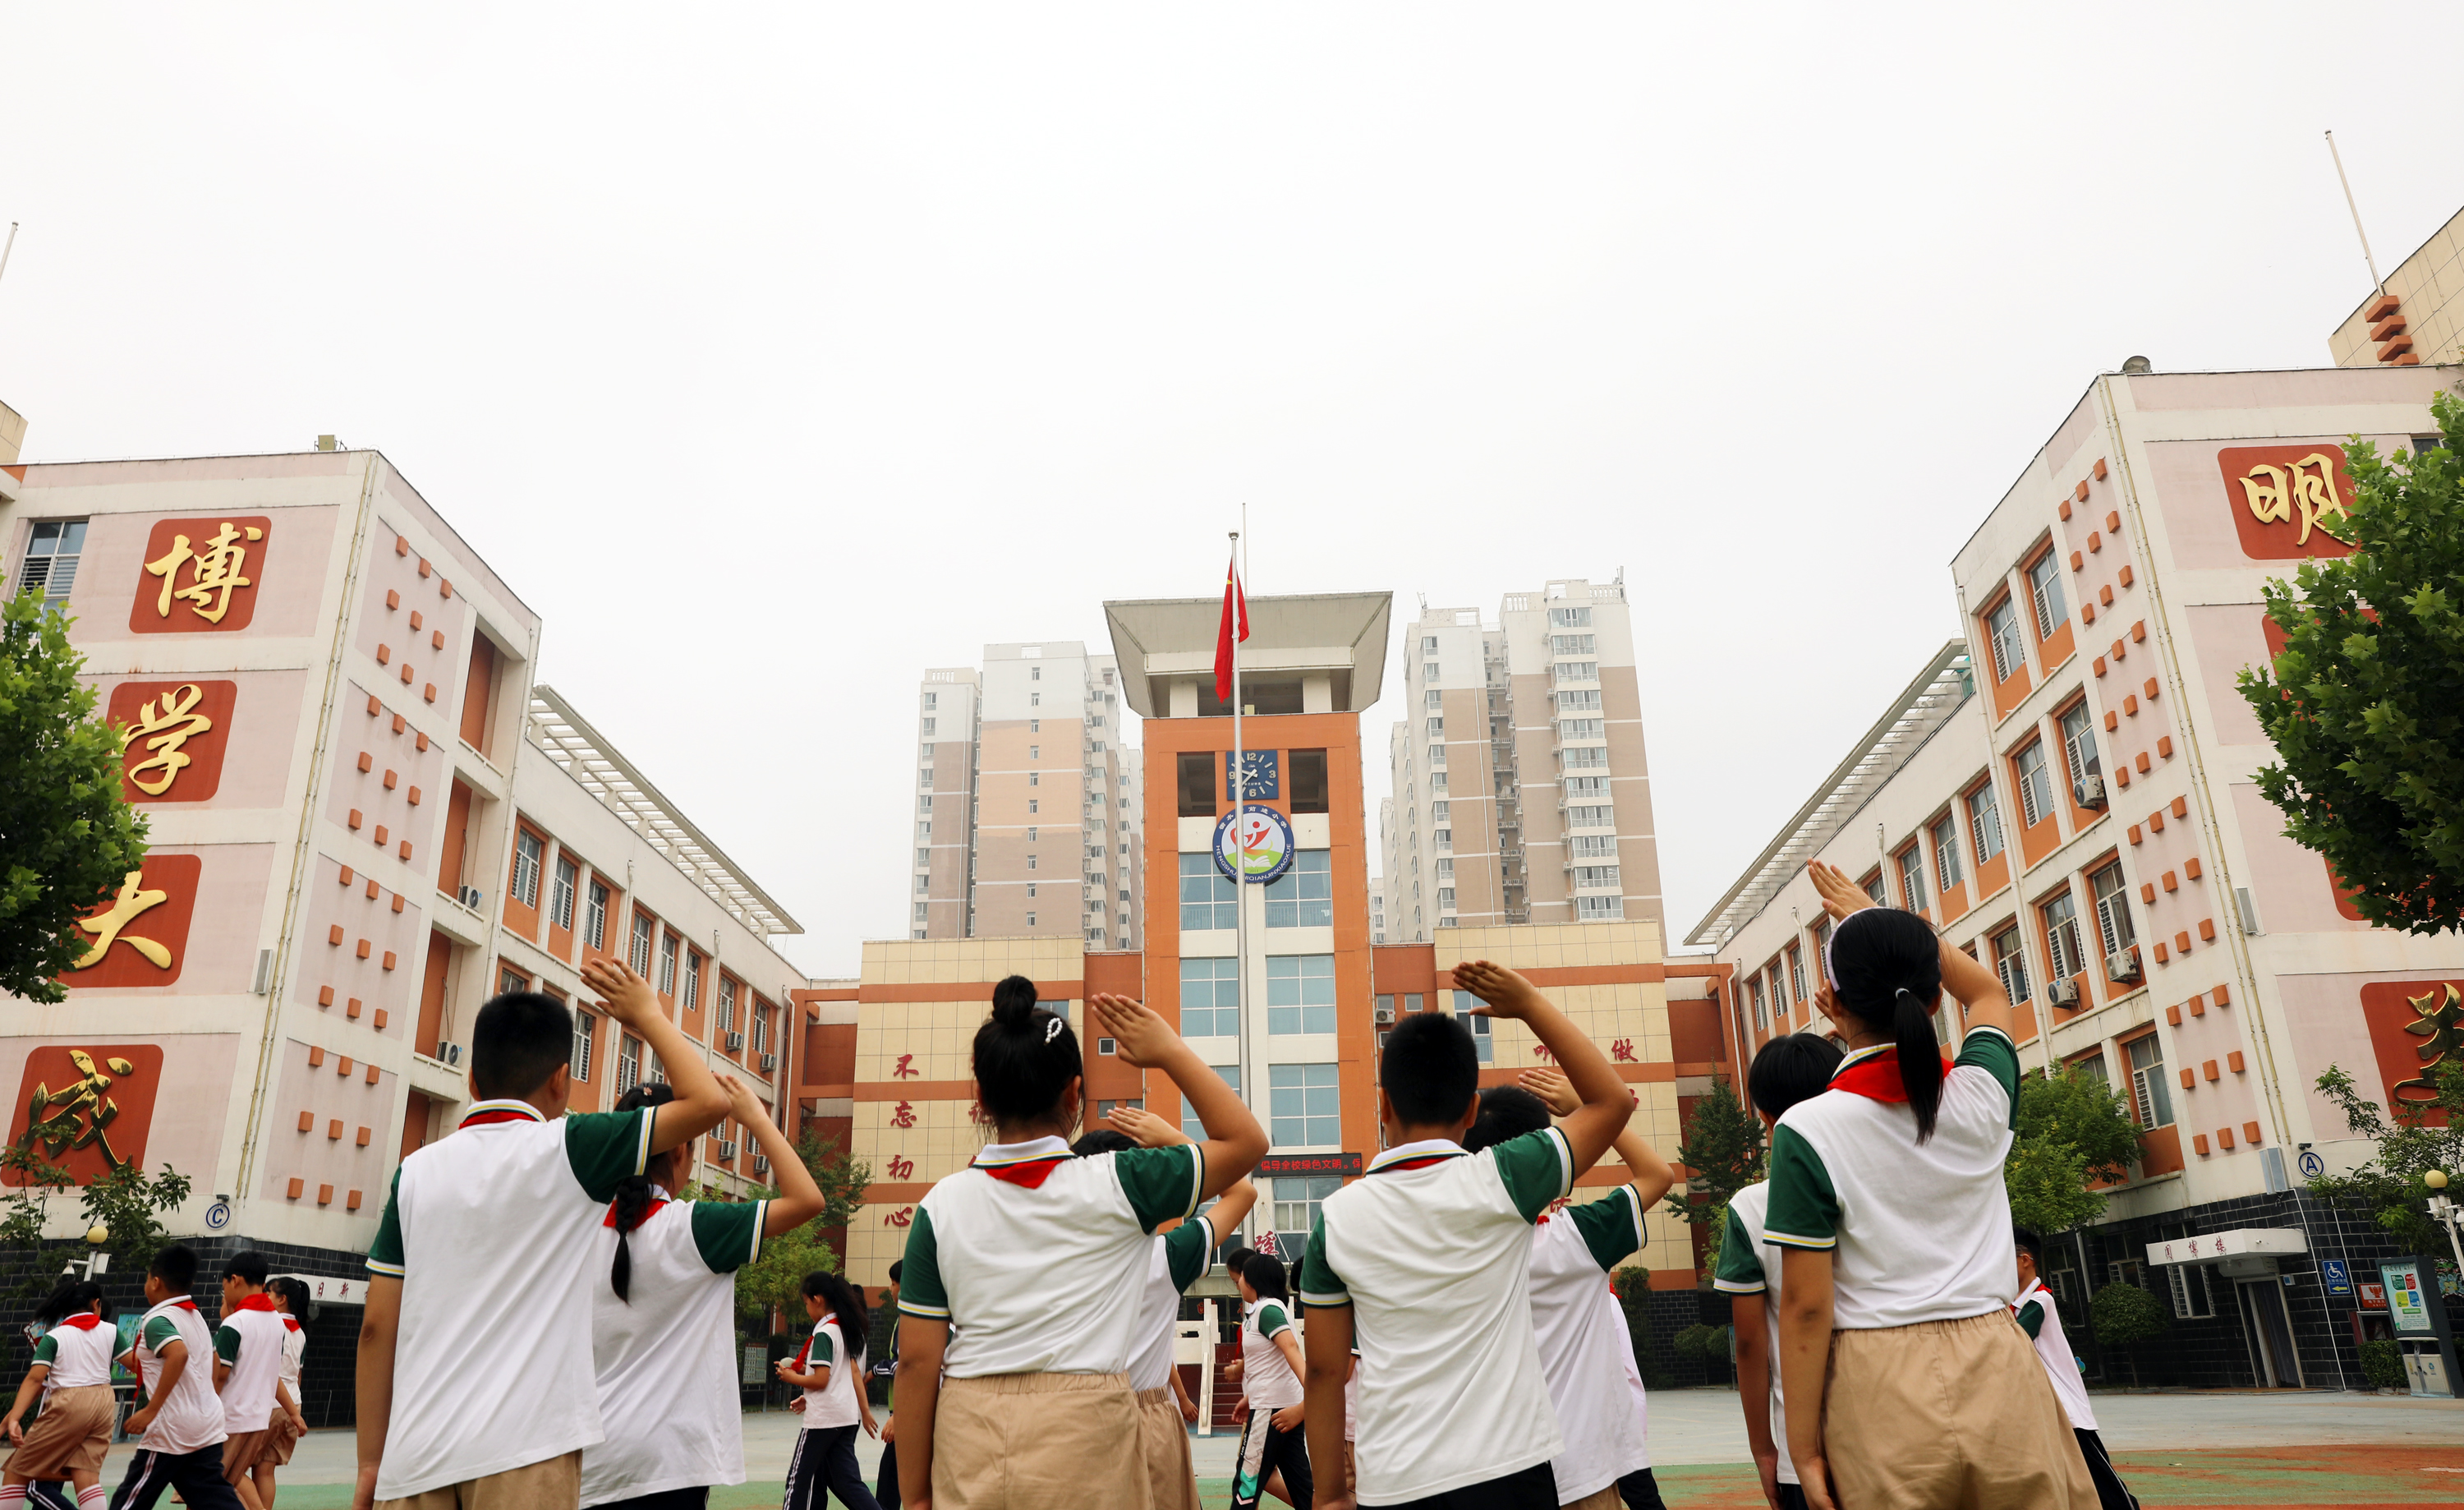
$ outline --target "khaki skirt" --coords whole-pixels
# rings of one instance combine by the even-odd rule
[[[4,1471],[35,1479],[62,1479],[74,1473],[100,1473],[117,1415],[113,1392],[107,1385],[63,1388],[49,1393],[34,1423],[26,1430],[25,1440],[7,1460]]]
[[[2005,1308],[1975,1317],[1889,1328],[1835,1331],[1825,1385],[1822,1440],[1836,1502],[1848,1506],[1925,1507],[1928,1510],[2096,1510],[2100,1500],[2078,1444],[2035,1348]]]
[[[276,1467],[286,1464],[291,1460],[299,1437],[291,1427],[289,1416],[277,1410],[272,1421],[266,1440],[257,1459],[257,1467]]]
[[[940,1387],[933,1430],[932,1498],[936,1510],[1046,1510],[1065,1503],[1076,1510],[1150,1510],[1153,1504],[1138,1399],[1129,1388],[1126,1374],[1032,1373],[945,1379]]]
[[[1173,1390],[1168,1387],[1136,1392],[1140,1416],[1140,1438],[1154,1510],[1200,1510],[1187,1427]]]

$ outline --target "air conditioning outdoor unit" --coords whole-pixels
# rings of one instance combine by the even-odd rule
[[[440,1040],[436,1047],[435,1058],[451,1067],[459,1067],[464,1046],[454,1042]]]
[[[2131,945],[2105,958],[2105,968],[2108,979],[2117,983],[2135,984],[2142,980],[2143,973],[2138,947]]]
[[[2079,999],[2079,988],[2075,980],[2066,977],[2054,980],[2047,984],[2046,990],[2049,1005],[2058,1008],[2077,1009]]]
[[[777,1055],[772,1053],[765,1053],[759,1055],[759,1068],[765,1072],[775,1071],[777,1064]]]
[[[728,1051],[733,1052],[741,1051],[743,1044],[743,1034],[739,1032],[730,1031],[725,1035],[725,1045]]]
[[[2074,794],[2078,805],[2083,809],[2103,810],[2107,805],[2104,779],[2099,774],[2088,774],[2076,783]]]
[[[1375,1023],[1379,1026],[1389,1026],[1394,1023],[1396,1014],[1395,1010],[1390,1004],[1375,1008]]]
[[[475,887],[465,885],[458,888],[457,899],[464,907],[473,911],[478,911],[484,899],[482,893]]]
[[[756,1155],[752,1162],[752,1171],[756,1174],[766,1174],[770,1166],[770,1162],[766,1156]]]
[[[718,1145],[718,1158],[720,1162],[732,1161],[737,1156],[737,1144],[733,1141],[721,1141]]]

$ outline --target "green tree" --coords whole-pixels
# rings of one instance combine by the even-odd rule
[[[2014,1222],[2049,1234],[2094,1220],[2105,1209],[2106,1197],[2088,1188],[2090,1180],[2119,1182],[2141,1153],[2141,1136],[2123,1099],[2102,1080],[2068,1065],[2054,1076],[2030,1075],[2021,1080],[2013,1144],[2005,1166],[2006,1187]]]
[[[2446,1237],[2427,1213],[2425,1171],[2436,1167],[2456,1174],[2464,1160],[2464,1060],[2453,1055],[2422,1072],[2436,1098],[2428,1101],[2397,1099],[2390,1118],[2376,1102],[2364,1099],[2351,1076],[2333,1063],[2318,1079],[2316,1088],[2344,1113],[2350,1134],[2375,1143],[2375,1154],[2347,1174],[2324,1174],[2306,1182],[2314,1194],[2341,1206],[2367,1212],[2378,1225],[2394,1235],[2403,1252],[2437,1253],[2446,1246]]]
[[[74,924],[110,898],[145,855],[145,821],[123,800],[121,735],[94,715],[98,692],[77,678],[84,659],[70,647],[65,618],[44,608],[39,592],[25,591],[0,605],[0,992],[53,1005],[66,998],[59,979],[94,943]]]
[[[797,1143],[797,1150],[821,1189],[825,1203],[821,1216],[803,1226],[764,1240],[759,1257],[737,1271],[737,1311],[747,1325],[763,1325],[774,1310],[786,1315],[791,1330],[802,1315],[800,1286],[806,1274],[842,1271],[842,1257],[820,1235],[825,1230],[843,1230],[855,1218],[870,1180],[869,1166],[852,1160],[832,1142],[808,1130]],[[767,1189],[752,1198],[775,1198],[777,1191]]]
[[[2319,509],[2319,525],[2354,547],[2349,557],[2303,560],[2291,586],[2277,580],[2263,588],[2267,614],[2285,638],[2271,667],[2244,669],[2238,684],[2280,758],[2258,773],[2259,791],[2286,815],[2285,834],[2323,855],[2371,923],[2427,935],[2464,923],[2464,618],[2454,596],[2464,579],[2464,401],[2441,392],[2431,401],[2444,442],[2422,455],[2383,459],[2369,441],[2349,439],[2346,450],[2358,495],[2345,517]]]
[[[81,1189],[81,1213],[88,1226],[103,1225],[110,1235],[103,1249],[113,1255],[116,1268],[143,1270],[171,1239],[161,1216],[187,1203],[193,1186],[190,1177],[178,1173],[166,1161],[159,1176],[149,1178],[137,1164],[122,1165]]]
[[[1668,1196],[1668,1212],[1696,1225],[1725,1220],[1727,1204],[1737,1191],[1764,1177],[1763,1128],[1759,1118],[1742,1102],[1726,1080],[1715,1080],[1709,1092],[1700,1098],[1686,1122],[1675,1156],[1687,1171],[1688,1180]]]
[[[2119,1279],[2095,1292],[2090,1303],[2090,1318],[2095,1336],[2101,1344],[2122,1349],[2130,1365],[2134,1387],[2140,1382],[2134,1344],[2162,1336],[2170,1324],[2167,1308],[2143,1287]]]
[[[796,1144],[798,1154],[813,1175],[825,1200],[825,1210],[815,1224],[824,1229],[842,1229],[854,1219],[870,1181],[870,1166],[853,1161],[834,1141],[822,1138],[817,1132],[807,1129]]]

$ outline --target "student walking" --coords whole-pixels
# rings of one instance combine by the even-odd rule
[[[264,1291],[283,1324],[279,1383],[292,1407],[289,1413],[276,1416],[251,1472],[254,1498],[261,1510],[272,1510],[276,1491],[276,1470],[289,1462],[306,1429],[299,1392],[306,1343],[303,1321],[312,1300],[305,1281],[285,1276],[268,1280]]]
[[[978,1101],[996,1137],[964,1170],[936,1182],[916,1210],[904,1256],[898,1386],[901,1499],[915,1510],[938,1499],[954,1510],[1036,1510],[1065,1502],[1090,1510],[1144,1510],[1150,1499],[1142,1454],[1120,1450],[1138,1436],[1138,1407],[1127,1382],[1155,1232],[1250,1172],[1267,1143],[1251,1112],[1155,1011],[1134,1001],[1100,993],[1088,998],[1091,1028],[1113,1039],[1123,1065],[1159,1071],[1176,1084],[1209,1135],[1201,1144],[1072,1158],[1067,1144],[1084,1110],[1081,1048],[1066,1018],[1037,1004],[1034,983],[1013,975],[996,986],[992,1012],[974,1036],[972,1063]]]
[[[1674,1172],[1629,1123],[1612,1144],[1631,1178],[1601,1198],[1541,1216],[1531,1237],[1529,1275],[1533,1328],[1541,1365],[1566,1446],[1551,1465],[1560,1505],[1589,1510],[1616,1510],[1630,1486],[1636,1510],[1663,1510],[1650,1468],[1646,1408],[1637,1372],[1629,1384],[1633,1353],[1631,1330],[1607,1278],[1647,1240],[1642,1216],[1673,1184]],[[1549,1127],[1551,1114],[1573,1115],[1582,1103],[1565,1077],[1551,1070],[1524,1071],[1519,1085],[1483,1089],[1481,1114],[1463,1144],[1473,1153]]]
[[[895,1413],[882,1420],[879,1434],[882,1447],[876,1469],[874,1497],[884,1510],[899,1510],[895,1440]],[[894,1366],[898,1356],[897,1308],[904,1259],[896,1259],[888,1268],[888,1283],[884,1288],[883,1304],[891,1314],[889,1364],[892,1366],[893,1376],[885,1392],[885,1405],[894,1411]],[[801,1397],[790,1406],[792,1410],[802,1410],[803,1403]]]
[[[582,970],[608,1016],[649,1045],[675,1090],[675,1100],[637,1111],[567,1115],[575,1016],[563,1002],[532,991],[499,994],[481,1008],[472,1028],[470,1081],[478,1099],[452,1131],[402,1160],[366,1261],[371,1273],[357,1358],[359,1473],[353,1510],[386,1501],[410,1510],[450,1510],[480,1500],[526,1505],[578,1505],[582,1450],[603,1441],[591,1333],[594,1292],[607,1275],[591,1241],[621,1181],[646,1172],[649,1159],[706,1132],[727,1115],[728,1099],[700,1054],[669,1019],[649,982],[618,960],[591,959]]]
[[[1750,1448],[1767,1499],[1778,1510],[1804,1510],[1805,1499],[1793,1462],[1788,1454],[1786,1420],[1780,1374],[1775,1366],[1782,1275],[1776,1256],[1764,1254],[1769,1183],[1759,1180],[1730,1196],[1713,1287],[1730,1296],[1738,1364],[1738,1388]],[[1749,1099],[1768,1131],[1790,1108],[1825,1091],[1843,1055],[1837,1045],[1810,1032],[1773,1037],[1757,1052],[1747,1074]]]
[[[2139,1502],[2121,1479],[2103,1444],[2075,1355],[2067,1343],[2055,1297],[2041,1281],[2043,1237],[2031,1228],[2013,1227],[2018,1292],[2012,1310],[2022,1330],[2028,1334],[2071,1426],[2096,1490],[2101,1510],[2139,1510]]]
[[[111,1311],[100,1285],[90,1279],[64,1279],[36,1310],[35,1321],[48,1328],[34,1345],[32,1364],[4,1420],[12,1452],[0,1475],[0,1510],[25,1510],[31,1481],[69,1482],[82,1510],[99,1510],[106,1498],[99,1480],[117,1414],[109,1378],[117,1331],[109,1325]],[[22,1421],[39,1395],[42,1411],[29,1430]]]
[[[174,1243],[158,1252],[150,1265],[143,1288],[150,1308],[140,1321],[134,1345],[121,1357],[138,1376],[146,1402],[124,1420],[122,1432],[138,1437],[138,1449],[110,1502],[110,1510],[151,1510],[165,1490],[175,1490],[188,1510],[240,1510],[241,1501],[224,1476],[223,1444],[227,1435],[225,1412],[212,1378],[213,1341],[190,1294],[198,1263],[194,1251]]]
[[[825,1494],[836,1496],[846,1510],[878,1510],[877,1502],[863,1483],[853,1448],[859,1425],[868,1435],[878,1435],[864,1383],[869,1313],[860,1293],[835,1273],[817,1272],[805,1276],[801,1292],[814,1329],[796,1358],[780,1362],[776,1370],[781,1378],[804,1389],[802,1426],[786,1476],[783,1510],[825,1510]]]
[[[580,1504],[648,1510],[700,1510],[713,1487],[745,1480],[734,1327],[736,1273],[759,1256],[763,1243],[819,1216],[825,1203],[812,1173],[744,1082],[724,1073],[717,1077],[733,1115],[771,1164],[781,1193],[774,1200],[744,1202],[677,1200],[689,1156],[679,1147],[653,1156],[643,1173],[622,1180],[591,1239],[591,1269],[598,1275],[591,1326],[598,1404],[605,1438],[582,1454]],[[674,1100],[673,1088],[653,1081],[627,1092],[616,1104],[619,1113],[654,1109]]]
[[[1242,1326],[1242,1387],[1248,1409],[1233,1479],[1233,1510],[1255,1510],[1269,1476],[1280,1474],[1287,1501],[1297,1510],[1311,1510],[1314,1486],[1305,1432],[1303,1364],[1298,1333],[1292,1324],[1287,1273],[1281,1261],[1268,1254],[1251,1254],[1235,1278],[1245,1307]]]
[[[2001,1171],[2013,1138],[2018,1074],[2010,1003],[1993,972],[1947,944],[1916,914],[1879,907],[1842,873],[1817,860],[1808,868],[1835,925],[1819,1001],[1850,1049],[1825,1091],[1788,1109],[1772,1132],[1766,1241],[1783,1248],[1780,1360],[1791,1456],[1810,1506],[1921,1505],[1949,1510],[2017,1505],[2061,1510],[2093,1505],[2097,1497],[2052,1388],[2009,1318],[2012,1223]],[[1968,1026],[1955,1063],[1944,1060],[1931,1022],[1946,991],[1965,1009]]]
[[[1480,1114],[1478,1054],[1467,1027],[1442,1012],[1406,1014],[1391,1032],[1380,1058],[1379,1112],[1388,1145],[1361,1178],[1326,1198],[1305,1252],[1301,1299],[1309,1308],[1306,1422],[1314,1458],[1340,1461],[1345,1373],[1355,1343],[1363,1375],[1355,1458],[1360,1504],[1453,1510],[1556,1510],[1559,1500],[1550,1464],[1567,1446],[1550,1400],[1533,1332],[1529,1273],[1532,1225],[1608,1148],[1632,1113],[1630,1094],[1604,1055],[1520,975],[1484,961],[1456,966],[1453,982],[1481,999],[1485,1014],[1526,1022],[1554,1056],[1582,1103],[1566,1121],[1470,1154],[1462,1144]],[[1350,1494],[1324,1499],[1327,1510],[1350,1510]]]
[[[258,1460],[282,1427],[303,1426],[295,1402],[281,1384],[281,1370],[287,1331],[264,1289],[271,1267],[262,1253],[243,1251],[228,1261],[224,1277],[222,1320],[214,1334],[213,1380],[225,1411],[224,1474],[248,1510],[263,1510],[251,1479]]]

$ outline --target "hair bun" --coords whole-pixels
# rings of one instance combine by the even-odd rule
[[[1029,1026],[1038,999],[1038,990],[1034,982],[1021,975],[1012,975],[1001,979],[994,988],[992,1017],[1005,1029],[1020,1030]]]

